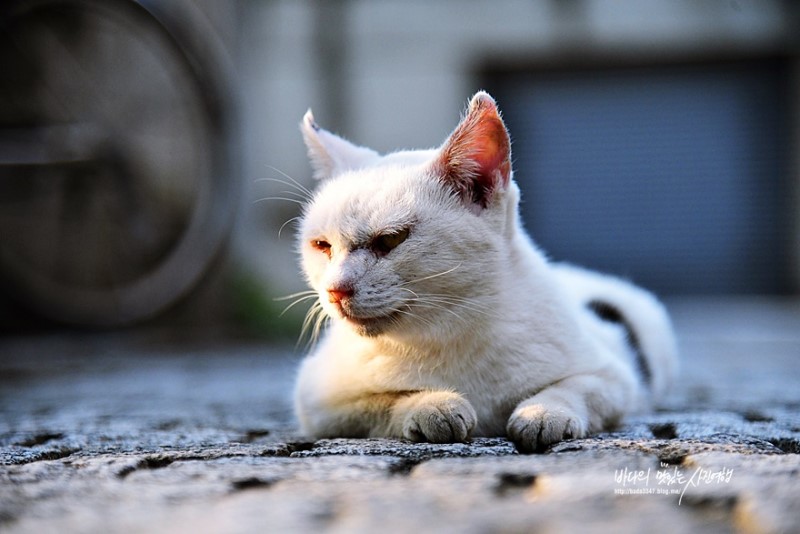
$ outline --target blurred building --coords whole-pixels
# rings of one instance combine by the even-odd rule
[[[57,299],[63,309],[49,315],[77,323],[116,324],[157,311],[204,278],[191,309],[215,314],[259,293],[266,302],[304,287],[295,252],[294,224],[302,194],[291,182],[314,188],[297,124],[310,106],[321,126],[380,151],[438,146],[456,124],[470,95],[482,88],[497,98],[512,135],[515,175],[523,191],[522,215],[533,237],[551,257],[623,275],[664,295],[791,294],[800,291],[800,20],[798,3],[785,0],[668,1],[664,0],[244,0],[138,0],[80,1],[81,15],[62,16],[67,2],[13,0],[0,6],[4,45],[0,113],[0,267],[4,289],[23,302],[34,293],[25,286],[42,272],[49,279],[35,291],[36,309],[48,311]],[[56,6],[35,32],[24,18],[9,26],[8,17],[18,5]],[[225,262],[214,261],[232,219],[235,223]],[[54,113],[42,114],[39,90],[46,84]],[[250,316],[275,316],[260,303],[248,303]],[[82,318],[74,315],[95,296],[99,303]],[[0,324],[4,323],[5,297],[0,292]],[[58,159],[44,172],[41,158]],[[41,156],[42,139],[55,146]],[[147,287],[122,290],[142,279]],[[42,47],[19,45],[29,37]],[[134,302],[140,311],[126,316]],[[31,55],[21,56],[9,43]]]
[[[787,293],[800,289],[800,175],[797,158],[799,113],[798,9],[793,2],[729,0],[706,2],[572,0],[422,1],[390,0],[319,1],[250,1],[242,4],[239,49],[243,115],[242,138],[249,198],[280,196],[284,186],[258,178],[280,178],[283,172],[308,186],[312,185],[297,125],[306,109],[311,106],[320,125],[380,151],[439,145],[454,126],[469,96],[480,87],[496,96],[512,134],[516,176],[523,190],[523,214],[529,230],[553,259],[573,261],[629,277],[666,294]],[[288,226],[277,239],[277,228],[298,212],[291,202],[266,201],[250,206],[240,228],[238,252],[275,287],[296,287],[300,282]]]

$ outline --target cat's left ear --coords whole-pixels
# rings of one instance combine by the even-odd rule
[[[354,170],[368,165],[380,158],[379,154],[373,150],[355,145],[340,137],[319,127],[316,123],[310,108],[304,116],[301,125],[301,130],[307,148],[310,161],[314,170],[314,177],[319,180],[326,179],[348,170]]]
[[[497,191],[504,189],[509,185],[511,173],[511,155],[509,134],[501,118],[494,99],[486,92],[481,91],[472,96],[465,116],[444,144],[435,163],[434,171],[439,176],[458,193],[465,202],[480,209],[487,207]]]

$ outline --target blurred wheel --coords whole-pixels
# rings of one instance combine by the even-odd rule
[[[21,302],[43,315],[62,322],[83,325],[121,325],[152,316],[189,291],[201,277],[228,235],[238,193],[238,179],[229,175],[227,94],[207,55],[199,56],[139,3],[122,0],[51,0],[19,2],[3,8],[0,35],[0,254],[0,272],[8,290]]]

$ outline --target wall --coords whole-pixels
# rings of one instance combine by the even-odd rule
[[[284,195],[285,185],[260,179],[281,179],[284,173],[307,186],[312,185],[297,124],[307,108],[311,106],[320,125],[380,150],[438,145],[455,125],[467,98],[478,88],[476,72],[489,61],[557,61],[560,57],[607,56],[626,58],[691,57],[717,54],[750,56],[768,52],[796,50],[796,44],[789,41],[798,10],[781,1],[720,1],[716,2],[664,1],[525,1],[519,0],[430,2],[419,0],[355,0],[335,2],[306,1],[242,2],[238,50],[242,109],[242,145],[247,193],[236,241],[236,253],[245,266],[281,294],[303,286],[293,252],[292,225],[285,227],[279,240],[278,227],[298,213],[295,203],[257,199]]]

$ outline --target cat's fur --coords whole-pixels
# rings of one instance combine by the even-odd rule
[[[548,261],[524,232],[518,211],[519,189],[513,179],[509,136],[493,99],[483,91],[474,95],[460,124],[439,149],[397,152],[383,156],[320,129],[309,111],[300,124],[316,177],[323,182],[301,217],[299,245],[304,273],[332,323],[300,369],[295,392],[296,412],[304,433],[316,437],[394,436],[418,441],[451,442],[474,436],[508,436],[523,451],[536,451],[565,438],[578,438],[616,424],[625,413],[644,408],[667,387],[676,369],[675,344],[670,322],[662,305],[649,293],[619,279]]]

